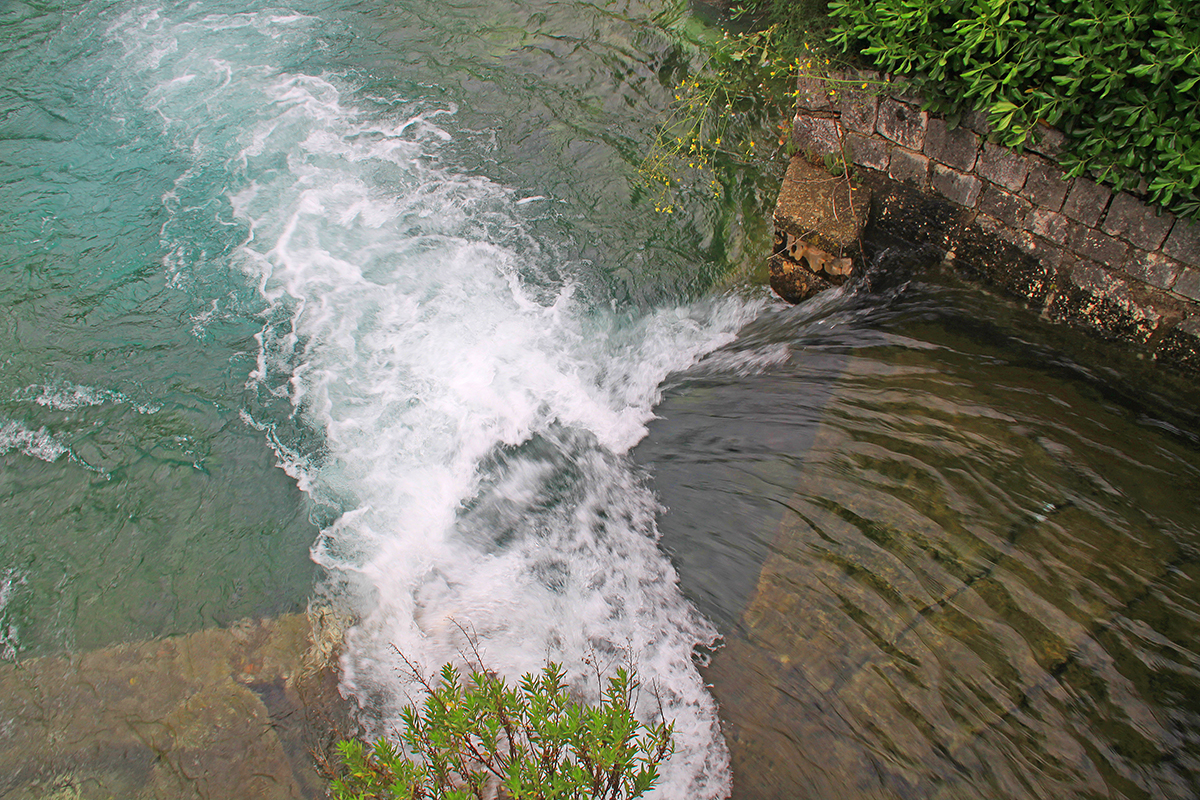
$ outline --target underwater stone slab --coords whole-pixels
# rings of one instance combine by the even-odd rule
[[[928,118],[928,114],[909,105],[885,96],[879,103],[876,130],[882,136],[911,150],[920,151],[923,147]]]
[[[984,183],[974,176],[964,174],[942,164],[934,162],[931,169],[931,185],[940,194],[953,202],[966,207],[974,207],[978,199]]]
[[[1029,169],[1027,161],[1023,155],[1015,152],[1006,147],[985,140],[975,170],[978,175],[1013,192],[1018,192],[1023,188]]]
[[[292,768],[278,739],[270,733],[271,721],[266,708],[254,692],[233,682],[222,686],[207,686],[180,704],[165,721],[172,735],[171,745],[154,769],[151,781],[152,794],[157,797],[185,798],[197,795],[204,798],[232,798],[251,797],[263,800],[302,800],[304,795],[292,776]]]
[[[1174,220],[1173,214],[1159,213],[1128,193],[1120,193],[1113,199],[1103,223],[1103,230],[1110,235],[1119,237],[1145,250],[1151,251],[1156,250],[1162,245],[1172,227]]]
[[[855,440],[823,423],[817,433],[796,493],[789,499],[755,593],[726,647],[716,653],[707,673],[721,706],[740,796],[758,798],[835,797],[840,799],[894,797],[970,797],[973,773],[963,769],[981,738],[995,723],[1045,699],[1047,687],[1057,688],[1056,669],[1070,664],[1095,631],[1076,619],[1107,620],[1124,609],[1116,596],[1100,607],[1089,603],[1086,614],[1045,614],[1046,604],[1031,601],[998,575],[1023,573],[1028,552],[1053,552],[1063,529],[1094,545],[1097,558],[1055,577],[1065,597],[1095,598],[1086,589],[1114,574],[1133,573],[1129,595],[1161,579],[1167,536],[1151,527],[1116,531],[1087,510],[1064,504],[1035,521],[1010,529],[1012,553],[980,553],[965,538],[937,551],[947,554],[914,571],[911,562],[893,557],[897,542],[946,542],[946,533],[924,509],[829,477],[827,454],[855,452]],[[984,715],[963,717],[959,687],[992,685],[977,644],[995,642],[989,633],[1022,619],[1038,620],[1004,663],[1013,667],[1004,691],[990,695]],[[1003,429],[1016,454],[1013,462],[1062,471],[1051,452],[1032,437]],[[963,421],[971,435],[1004,428],[1003,420]],[[892,759],[876,759],[870,739],[886,742]],[[938,366],[931,358],[928,372],[936,375]]]
[[[979,139],[973,131],[961,125],[951,130],[944,119],[929,118],[925,138],[924,153],[936,161],[964,172],[970,172],[974,167],[977,159],[979,147]]]
[[[1062,208],[1062,212],[1075,221],[1090,227],[1096,227],[1108,204],[1111,194],[1108,189],[1088,179],[1080,177],[1075,179],[1067,195]]]
[[[315,770],[311,752],[324,751],[332,743],[318,740],[313,725],[345,724],[344,703],[337,691],[336,646],[341,630],[326,638],[322,633],[322,616],[290,615],[164,639],[115,645],[80,654],[29,659],[16,665],[0,665],[0,718],[16,722],[0,738],[0,796],[24,797],[62,775],[70,775],[75,788],[85,783],[106,797],[222,800],[323,798],[326,787]]]

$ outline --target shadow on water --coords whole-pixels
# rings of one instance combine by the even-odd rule
[[[715,620],[726,638],[706,672],[718,698],[733,758],[735,798],[929,798],[1196,797],[1198,788],[1200,626],[1200,450],[1185,394],[1166,377],[1150,381],[1135,357],[958,284],[919,254],[892,254],[891,280],[877,280],[870,293],[821,300],[763,317],[746,331],[737,347],[788,347],[787,361],[747,376],[700,366],[676,379],[636,457],[651,466],[665,511],[659,523],[687,593]]]

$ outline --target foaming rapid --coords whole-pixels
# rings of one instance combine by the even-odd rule
[[[0,418],[0,455],[16,450],[28,456],[48,462],[53,462],[68,452],[68,448],[57,440],[44,426],[34,431],[19,422]]]
[[[414,103],[391,115],[356,108],[337,79],[272,67],[314,21],[284,12],[197,16],[176,24],[154,11],[128,15],[111,30],[153,85],[147,101],[195,164],[167,197],[167,267],[174,277],[201,262],[178,220],[212,214],[211,224],[237,224],[248,232],[233,259],[257,287],[266,307],[252,383],[268,401],[245,418],[268,432],[286,468],[317,503],[338,510],[311,550],[340,597],[352,605],[357,621],[347,636],[343,681],[385,731],[415,693],[399,670],[394,648],[430,670],[476,647],[485,663],[513,677],[550,659],[565,663],[584,695],[596,692],[593,663],[606,672],[632,662],[643,680],[643,716],[663,713],[676,724],[677,752],[665,769],[659,796],[703,798],[729,794],[728,761],[714,706],[692,661],[695,647],[712,643],[716,631],[680,596],[673,567],[656,545],[655,499],[625,452],[642,437],[664,378],[727,342],[763,303],[725,297],[639,315],[620,313],[582,290],[586,276],[565,273],[558,243],[539,242],[521,221],[529,198],[441,163],[455,108]],[[215,212],[202,187],[228,199]],[[272,417],[270,398],[286,402],[289,412]],[[316,433],[288,438],[284,427]]]

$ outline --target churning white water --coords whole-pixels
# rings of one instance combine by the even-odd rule
[[[681,595],[671,563],[657,546],[655,499],[626,453],[643,435],[663,379],[725,343],[762,308],[760,302],[726,297],[641,313],[620,311],[582,288],[587,279],[560,254],[572,244],[537,240],[521,215],[552,201],[455,170],[442,155],[453,139],[454,106],[393,99],[391,112],[356,107],[350,86],[332,74],[303,74],[280,67],[289,51],[303,45],[319,21],[289,12],[195,15],[177,22],[156,8],[127,13],[110,29],[146,86],[144,100],[191,166],[164,199],[170,217],[163,231],[171,278],[182,285],[213,265],[194,235],[197,224],[242,231],[225,269],[240,269],[257,288],[264,307],[252,388],[288,404],[283,417],[248,410],[245,420],[269,433],[284,466],[318,505],[338,510],[311,550],[335,591],[356,613],[343,664],[345,689],[359,698],[384,729],[412,695],[392,648],[432,670],[475,645],[487,664],[513,677],[551,660],[564,662],[583,693],[596,688],[587,661],[609,671],[632,662],[646,687],[643,712],[649,718],[660,706],[677,729],[677,752],[666,768],[660,796],[702,798],[728,794],[728,760],[713,704],[692,661],[695,646],[710,643],[716,634]],[[282,423],[316,434],[293,442],[274,433]],[[222,309],[217,298],[194,322],[201,327]]]

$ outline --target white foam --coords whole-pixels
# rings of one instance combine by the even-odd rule
[[[36,403],[38,405],[58,411],[73,411],[84,407],[127,403],[132,405],[141,414],[153,414],[161,410],[161,405],[156,403],[134,403],[125,395],[119,392],[62,381],[48,384],[33,384],[13,393],[13,399]]]
[[[0,576],[0,660],[7,661],[15,661],[21,646],[20,639],[20,626],[13,620],[10,606],[19,587],[26,584],[26,578],[24,573],[15,568],[7,568]]]
[[[60,384],[32,385],[14,393],[14,399],[30,400],[41,406],[58,410],[68,411],[90,406],[95,406],[116,400],[124,400],[120,396],[113,392],[65,382]]]
[[[68,448],[60,443],[43,427],[35,431],[17,422],[0,419],[0,456],[15,449],[28,456],[48,462],[52,462],[68,452]]]
[[[386,731],[413,688],[396,669],[393,645],[430,671],[463,653],[469,631],[489,665],[514,678],[551,658],[565,663],[581,693],[595,695],[587,659],[610,671],[630,658],[676,724],[677,752],[665,769],[660,797],[713,798],[729,791],[728,760],[715,709],[691,658],[695,645],[711,643],[716,633],[680,595],[673,567],[657,546],[654,500],[626,453],[644,434],[664,378],[729,341],[766,303],[728,297],[659,310],[635,318],[584,303],[550,243],[533,240],[521,223],[521,208],[542,198],[436,166],[439,149],[450,137],[442,118],[454,108],[413,108],[400,119],[366,115],[347,103],[332,77],[285,73],[260,63],[242,63],[203,33],[150,21],[155,45],[131,45],[158,82],[147,95],[169,131],[191,116],[192,156],[223,165],[229,209],[249,232],[236,260],[267,304],[252,383],[269,397],[288,398],[295,416],[322,437],[320,452],[306,452],[275,437],[278,420],[243,418],[264,431],[303,490],[342,511],[313,546],[313,555],[358,615],[343,661],[344,686],[371,708]],[[255,16],[211,23],[254,27],[275,42],[272,25]],[[194,122],[200,112],[240,126],[221,135]],[[641,712],[650,719],[660,707],[647,693]],[[163,200],[173,214],[185,185]],[[260,59],[271,54],[266,47],[243,49]],[[136,41],[133,28],[113,34]],[[169,270],[187,269],[176,257]]]

